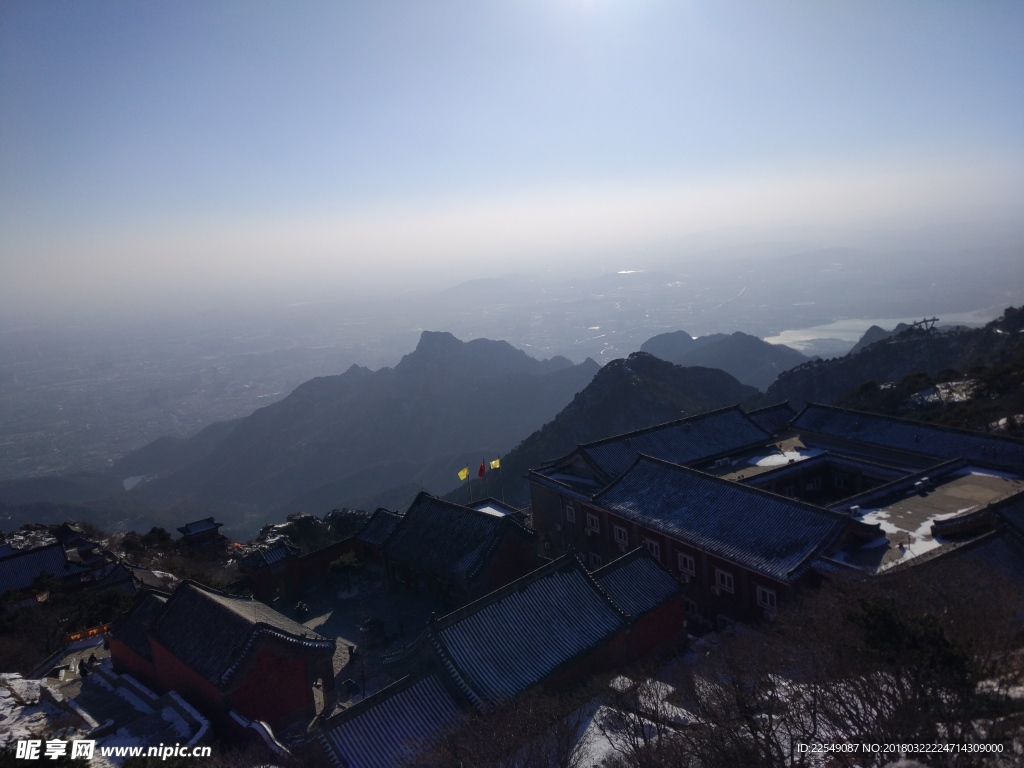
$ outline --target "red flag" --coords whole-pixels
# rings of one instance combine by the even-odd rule
[[[486,470],[484,461],[482,461],[478,471],[478,477],[482,479],[485,475]]]

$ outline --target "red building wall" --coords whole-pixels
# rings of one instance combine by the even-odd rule
[[[245,717],[266,722],[273,728],[295,720],[301,717],[312,718],[314,714],[312,683],[307,668],[306,659],[281,647],[272,640],[267,639],[258,643],[243,666],[235,673],[226,696],[230,706]]]
[[[162,689],[156,674],[153,663],[143,657],[127,645],[112,636],[109,640],[109,645],[114,671],[120,674],[126,673],[132,676],[148,687]]]
[[[510,532],[504,539],[488,564],[473,591],[479,594],[489,593],[530,572],[537,567],[536,548],[535,542],[522,536]]]
[[[222,724],[226,713],[221,692],[212,684],[178,659],[150,636],[150,643],[157,679],[162,689],[172,689],[181,695],[192,705],[218,725]]]
[[[631,660],[636,660],[654,650],[674,637],[684,629],[685,623],[682,596],[675,596],[638,619],[630,628],[630,649]]]

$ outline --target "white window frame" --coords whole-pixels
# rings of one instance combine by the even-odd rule
[[[595,570],[603,565],[603,560],[597,553],[591,552],[588,555],[590,570]]]
[[[775,611],[777,607],[777,594],[774,590],[758,585],[756,590],[758,606],[766,610]]]
[[[690,554],[679,552],[681,553],[677,553],[677,563],[680,574],[692,577],[696,577],[696,565],[695,558]]]
[[[684,611],[684,615],[694,616],[698,616],[698,607],[696,602],[688,598],[684,598],[683,601]]]
[[[818,491],[822,489],[823,485],[822,479],[820,475],[818,475],[810,480],[806,485],[806,490],[810,492]]]
[[[844,473],[836,473],[834,480],[834,484],[837,489],[845,490],[850,487],[850,476]]]
[[[576,519],[575,514],[575,510],[572,504],[566,504],[564,509],[565,515],[565,519],[569,522],[575,523]]]
[[[715,585],[720,591],[732,594],[735,592],[735,583],[733,574],[730,572],[716,567],[716,572]]]
[[[651,555],[656,559],[660,561],[660,542],[645,537],[644,543]]]
[[[628,547],[629,539],[628,531],[625,527],[617,525],[613,525],[614,540],[617,544],[621,544]]]
[[[595,533],[600,533],[600,521],[597,515],[592,513],[586,513],[586,529],[592,531]]]

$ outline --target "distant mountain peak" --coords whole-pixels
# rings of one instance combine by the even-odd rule
[[[421,332],[421,337],[413,354],[433,355],[434,354],[448,352],[461,349],[466,344],[449,332],[439,331],[425,331]]]

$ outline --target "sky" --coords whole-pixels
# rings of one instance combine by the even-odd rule
[[[200,303],[240,294],[270,300],[315,289],[362,295],[414,285],[450,284],[485,275],[577,268],[633,251],[701,233],[745,228],[767,232],[809,227],[824,231],[1019,220],[1024,183],[1024,2],[731,2],[727,0],[556,0],[396,2],[120,2],[7,0],[0,5],[0,306],[5,312]]]

